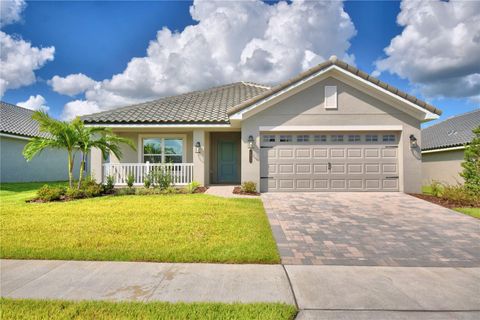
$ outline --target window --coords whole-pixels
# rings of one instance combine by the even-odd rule
[[[297,142],[309,142],[310,137],[308,136],[310,135],[297,135]]]
[[[263,138],[263,142],[275,142],[276,140],[276,139],[275,135],[264,135]]]
[[[326,142],[327,140],[327,136],[325,135],[315,135],[314,137],[314,141],[317,142]]]
[[[351,142],[358,142],[362,139],[360,139],[360,135],[349,135],[348,137],[348,141]]]
[[[325,109],[337,109],[337,87],[335,86],[325,86],[325,99],[324,104]]]
[[[342,135],[332,135],[331,137],[331,141],[334,142],[343,142],[344,140],[344,136]]]
[[[366,135],[366,142],[377,142],[378,140],[378,135]]]
[[[143,161],[153,163],[183,163],[183,140],[180,138],[147,138],[143,140]]]
[[[382,141],[385,142],[395,142],[395,135],[383,135],[383,137]]]
[[[279,141],[282,142],[291,142],[292,140],[292,136],[290,135],[280,135],[280,137]]]

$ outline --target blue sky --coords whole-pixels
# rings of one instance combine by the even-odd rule
[[[53,116],[61,118],[65,104],[74,100],[88,100],[83,92],[70,96],[55,92],[47,81],[55,76],[65,77],[71,74],[81,73],[96,81],[111,79],[113,75],[123,73],[133,57],[145,57],[149,42],[156,40],[157,32],[165,27],[172,31],[181,33],[188,26],[197,24],[189,10],[192,3],[186,1],[170,2],[165,1],[131,2],[86,1],[78,2],[53,2],[35,1],[28,3],[21,13],[21,19],[2,27],[2,31],[8,35],[30,42],[32,47],[44,48],[53,46],[55,50],[53,61],[46,62],[39,68],[34,71],[36,78],[34,83],[7,90],[1,99],[14,104],[27,100],[32,96],[41,95]],[[344,3],[344,10],[349,16],[356,33],[345,37],[350,46],[344,53],[355,56],[354,63],[361,69],[370,73],[378,69],[375,62],[386,57],[384,50],[395,36],[400,35],[404,28],[397,23],[396,19],[401,10],[399,2],[388,1],[382,2],[348,2]],[[444,111],[442,118],[469,111],[479,107],[479,102],[471,96],[480,96],[479,92],[471,94],[459,93],[460,97],[440,97],[434,94],[430,96],[424,94],[415,79],[420,78],[418,70],[410,71],[411,76],[402,79],[398,74],[393,73],[387,68],[379,75],[380,79],[428,101]],[[153,97],[149,87],[146,94],[140,95],[130,93],[124,104],[142,97]],[[172,89],[164,89],[153,94],[159,96],[170,93]],[[244,79],[261,82],[261,79]],[[204,85],[217,84],[206,81]],[[201,80],[197,87],[203,86]]]

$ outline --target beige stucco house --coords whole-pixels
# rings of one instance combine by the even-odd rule
[[[422,130],[422,181],[425,186],[435,181],[447,184],[459,184],[463,183],[463,179],[459,174],[462,170],[461,164],[464,159],[464,154],[465,146],[471,142],[474,136],[472,130],[480,126],[480,108],[445,120]]]
[[[104,162],[99,152],[95,150],[91,156],[92,175],[99,181],[110,175],[114,176],[117,184],[123,185],[127,174],[134,174],[136,184],[142,184],[144,175],[154,167],[171,166],[176,184],[184,184],[194,180],[206,185],[215,184],[237,184],[247,181],[254,181],[262,192],[271,191],[289,192],[304,191],[392,191],[419,192],[421,187],[421,123],[439,117],[441,111],[333,57],[327,61],[275,87],[270,87],[248,82],[241,82],[166,98],[82,117],[89,126],[108,126],[118,134],[132,139],[138,150],[124,149],[124,157],[120,160],[111,156],[108,163]]]

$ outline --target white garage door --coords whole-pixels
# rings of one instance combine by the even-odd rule
[[[399,133],[386,132],[386,133],[308,133],[301,134],[283,133],[263,133],[261,137],[261,191],[305,192],[310,191],[399,191],[398,150]]]

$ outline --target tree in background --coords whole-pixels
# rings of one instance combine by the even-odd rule
[[[40,132],[48,133],[48,137],[35,137],[24,147],[23,154],[26,160],[30,161],[37,155],[46,149],[64,149],[67,151],[68,159],[68,166],[69,186],[73,188],[73,170],[75,155],[78,145],[78,135],[77,131],[71,122],[61,121],[51,118],[45,111],[37,111],[32,115],[32,119],[38,122]]]
[[[464,178],[465,182],[465,187],[476,194],[480,194],[480,126],[473,130],[474,136],[470,144],[466,146],[464,154],[464,162],[462,163],[463,171],[460,175]]]

